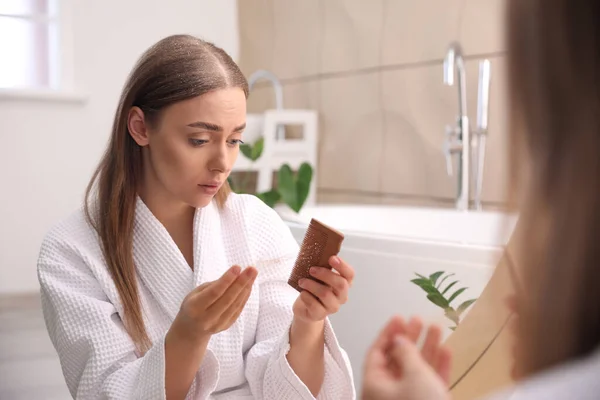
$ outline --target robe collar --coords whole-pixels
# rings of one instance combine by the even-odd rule
[[[193,271],[189,266],[184,256],[166,229],[138,196],[135,213],[133,247],[134,261],[139,279],[149,290],[153,297],[171,319],[175,318],[186,295],[201,283],[218,279],[222,273],[220,266],[226,262],[221,234],[220,213],[215,201],[203,208],[195,210],[193,225]]]

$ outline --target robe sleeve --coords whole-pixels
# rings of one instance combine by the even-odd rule
[[[257,253],[257,267],[259,271],[259,315],[255,343],[246,356],[246,376],[255,399],[278,399],[282,400],[315,399],[310,391],[294,372],[287,360],[286,356],[290,349],[289,331],[293,317],[292,306],[298,296],[298,292],[287,284],[298,250],[298,245],[288,228],[275,211],[261,203],[256,205],[258,217],[250,228],[252,241],[251,246]],[[339,344],[328,318],[325,322],[325,378],[317,399],[355,399],[355,391],[351,367],[348,357]]]
[[[141,358],[136,356],[134,343],[125,330],[117,311],[103,291],[97,279],[83,260],[77,253],[59,241],[46,239],[42,247],[38,264],[38,276],[41,287],[41,295],[44,318],[50,338],[58,354],[67,385],[73,398],[85,400],[92,399],[124,400],[129,399],[165,399],[165,362],[164,337],[154,343],[152,347]]]

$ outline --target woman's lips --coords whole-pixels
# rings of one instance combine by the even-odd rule
[[[218,191],[222,184],[220,183],[212,183],[208,184],[202,184],[198,185],[206,195],[215,195]]]

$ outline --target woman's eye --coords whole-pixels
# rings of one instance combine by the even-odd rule
[[[230,144],[235,146],[238,145],[244,144],[244,142],[242,140],[238,139],[234,139],[229,141]]]
[[[195,147],[200,146],[208,142],[207,140],[199,139],[189,139],[190,144]]]

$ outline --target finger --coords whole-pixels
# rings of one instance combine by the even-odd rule
[[[338,271],[340,275],[346,279],[351,286],[355,276],[355,272],[353,268],[347,263],[337,256],[332,256],[329,260],[330,265],[337,271]]]
[[[404,320],[401,316],[396,315],[391,318],[387,324],[383,329],[371,347],[371,349],[379,349],[383,351],[387,350],[393,342],[394,336],[399,335],[406,334],[406,324]]]
[[[440,378],[444,381],[447,386],[450,384],[450,377],[452,358],[452,352],[447,346],[443,346],[438,349],[437,354],[437,361],[434,367]]]
[[[257,276],[257,269],[248,266],[221,296],[218,300],[213,303],[207,310],[211,315],[214,314],[220,315],[232,304],[247,284],[252,284]]]
[[[423,358],[434,368],[436,367],[437,359],[437,353],[439,349],[442,333],[441,329],[437,326],[431,326],[428,330],[424,344],[421,353],[422,351]]]
[[[417,343],[418,340],[421,334],[423,327],[423,323],[421,319],[417,317],[412,317],[409,322],[407,329],[407,336],[413,343]]]
[[[222,318],[223,329],[228,329],[238,318],[243,311],[252,292],[252,285],[248,284],[242,291],[238,296],[233,304],[223,313]]]
[[[302,291],[300,296],[307,310],[308,315],[311,319],[315,321],[323,319],[327,314],[327,312],[323,305],[308,291]]]
[[[214,284],[214,282],[205,282],[195,288],[191,291],[190,292],[187,297],[192,297],[200,293],[212,284]]]
[[[310,275],[318,279],[326,284],[332,288],[334,293],[341,303],[346,303],[348,296],[349,282],[345,278],[339,274],[332,271],[327,268],[321,267],[313,267],[309,269]]]
[[[329,314],[336,313],[339,309],[340,303],[330,287],[326,285],[317,282],[311,279],[301,279],[298,284],[303,289],[309,292],[317,298],[321,303]]]
[[[402,374],[407,375],[411,375],[421,373],[427,370],[428,366],[424,361],[420,353],[413,340],[407,336],[397,336],[395,340],[395,345],[391,353],[394,362],[401,368]]]
[[[202,296],[197,300],[203,302],[205,308],[207,308],[220,298],[236,280],[239,276],[241,272],[241,268],[238,265],[233,266],[227,271],[217,280],[213,282],[207,282],[194,289],[191,296],[195,297]]]
[[[243,296],[240,296],[236,302],[232,306],[233,309],[234,307],[234,311],[233,315],[236,320],[242,312],[246,305],[252,293],[252,287],[251,285],[246,288],[248,289],[243,292]]]

